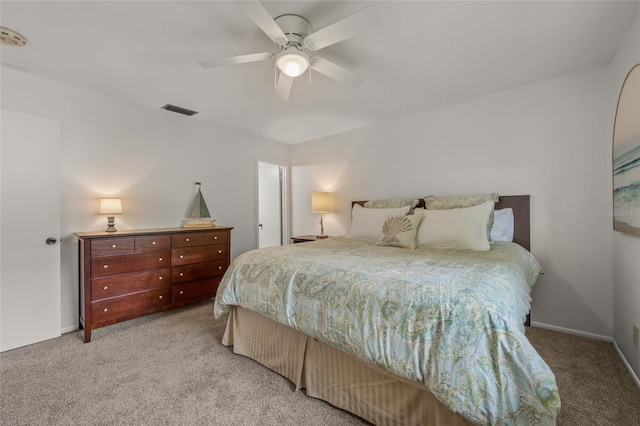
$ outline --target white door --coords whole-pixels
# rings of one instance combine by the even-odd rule
[[[284,198],[285,194],[284,187],[284,175],[286,168],[281,165],[260,161],[258,163],[258,247],[261,248],[284,244]]]
[[[60,149],[60,122],[47,118],[1,109],[0,176],[0,352],[60,336],[61,332],[60,256],[60,171],[59,167]]]

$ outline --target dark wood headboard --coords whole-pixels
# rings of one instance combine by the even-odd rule
[[[512,208],[514,213],[514,242],[520,245],[530,252],[530,195],[517,195],[515,196],[500,196],[498,201],[495,206],[496,209]],[[419,203],[417,207],[424,208],[425,206],[424,197],[419,198]],[[366,201],[355,201],[351,204],[359,204],[363,206]]]

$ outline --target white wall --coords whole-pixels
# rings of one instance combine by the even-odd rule
[[[632,343],[632,332],[634,323],[640,327],[640,237],[613,232],[613,336],[618,346],[636,374],[640,377],[640,351]],[[620,90],[627,74],[634,65],[640,63],[640,15],[638,15],[613,58],[610,65],[610,73],[611,85],[609,91],[609,110],[607,116],[607,123],[610,133],[607,143],[611,146],[615,113]]]
[[[193,117],[177,115],[160,109],[152,109],[2,67],[2,108],[54,118],[61,122],[61,146],[62,220],[62,330],[68,331],[78,326],[78,244],[73,232],[103,230],[106,226],[106,217],[98,215],[98,199],[104,195],[122,198],[123,214],[116,216],[116,227],[121,230],[180,226],[195,192],[194,182],[199,180],[210,211],[218,224],[232,226],[232,256],[256,247],[256,157],[267,157],[286,162],[289,157],[289,146],[258,139],[229,130],[210,126]]]
[[[334,213],[325,216],[326,232],[331,235],[348,233],[350,200],[473,193],[495,191],[507,195],[530,194],[532,206],[532,251],[545,270],[533,290],[532,321],[602,336],[612,336],[612,236],[610,219],[606,215],[611,199],[611,144],[607,125],[606,104],[607,72],[602,67],[472,99],[328,138],[292,146],[293,212],[293,235],[317,232],[317,216],[310,212],[311,191],[326,190],[334,194]]]

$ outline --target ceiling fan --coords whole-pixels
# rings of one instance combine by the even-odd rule
[[[276,86],[276,99],[287,100],[290,94],[294,79],[310,68],[342,83],[355,87],[359,85],[364,81],[363,77],[321,57],[308,55],[305,51],[315,51],[347,39],[378,25],[378,17],[373,7],[368,7],[322,29],[314,32],[309,22],[301,16],[290,14],[282,15],[274,19],[259,1],[237,1],[245,12],[276,45],[280,49],[279,53],[266,52],[220,58],[198,62],[200,66],[207,68],[275,59],[275,64],[280,71]]]

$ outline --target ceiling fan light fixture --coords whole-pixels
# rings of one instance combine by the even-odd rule
[[[305,53],[300,51],[295,48],[290,48],[278,54],[276,58],[276,66],[285,74],[290,77],[297,77],[303,74],[308,68],[310,64],[309,58]]]

